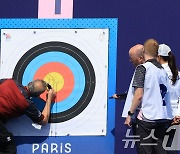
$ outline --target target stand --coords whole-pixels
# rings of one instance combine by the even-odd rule
[[[14,20],[2,19],[1,32],[1,61],[0,78],[12,78],[25,85],[36,79],[42,79],[52,86],[56,93],[56,100],[51,106],[51,114],[49,122],[46,126],[43,126],[40,130],[33,127],[32,122],[26,115],[10,120],[7,124],[8,129],[16,136],[108,136],[107,132],[114,128],[114,103],[108,104],[108,93],[113,94],[115,90],[116,50],[117,34],[117,19],[92,19],[52,20],[48,19],[44,20],[29,19],[16,19]],[[45,94],[41,94],[40,98],[32,98],[38,108],[42,111],[45,105]]]

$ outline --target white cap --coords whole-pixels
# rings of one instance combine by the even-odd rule
[[[165,44],[160,44],[159,47],[158,51],[158,55],[163,56],[169,56],[169,53],[171,50],[169,46]]]

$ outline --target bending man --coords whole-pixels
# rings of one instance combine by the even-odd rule
[[[31,117],[32,121],[41,125],[45,125],[48,121],[50,116],[50,110],[51,102],[55,96],[54,90],[52,89],[48,90],[47,93],[46,104],[42,112],[42,113],[39,111],[31,99],[33,97],[37,97],[41,94],[47,90],[47,84],[45,81],[41,80],[36,80],[32,82],[31,82],[26,86],[24,86],[18,83],[12,79],[1,79],[0,82],[0,153],[4,153],[4,154],[8,153],[15,154],[16,152],[16,145],[15,145],[12,133],[7,130],[5,126],[5,122],[12,118],[20,116],[24,114],[26,114],[30,119]]]

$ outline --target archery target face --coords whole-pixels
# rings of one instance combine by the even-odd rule
[[[57,93],[55,103],[52,103],[51,108],[51,115],[49,123],[40,131],[31,126],[32,122],[25,116],[23,116],[11,121],[7,124],[9,128],[15,135],[28,136],[44,136],[49,135],[53,136],[60,135],[106,135],[107,107],[107,84],[108,62],[108,44],[109,34],[108,29],[2,29],[1,32],[1,78],[10,78],[12,77],[24,85],[26,85],[31,81],[35,79],[42,79],[49,83]],[[46,98],[44,93],[40,99],[34,98],[34,101],[39,110],[43,110],[45,102],[41,100]],[[22,120],[24,125],[22,127]]]

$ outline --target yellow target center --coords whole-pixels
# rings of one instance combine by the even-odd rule
[[[64,84],[64,79],[62,75],[56,72],[50,72],[52,73],[48,73],[44,78],[44,82],[45,81],[51,85],[55,92],[57,92],[61,90],[63,88]]]

